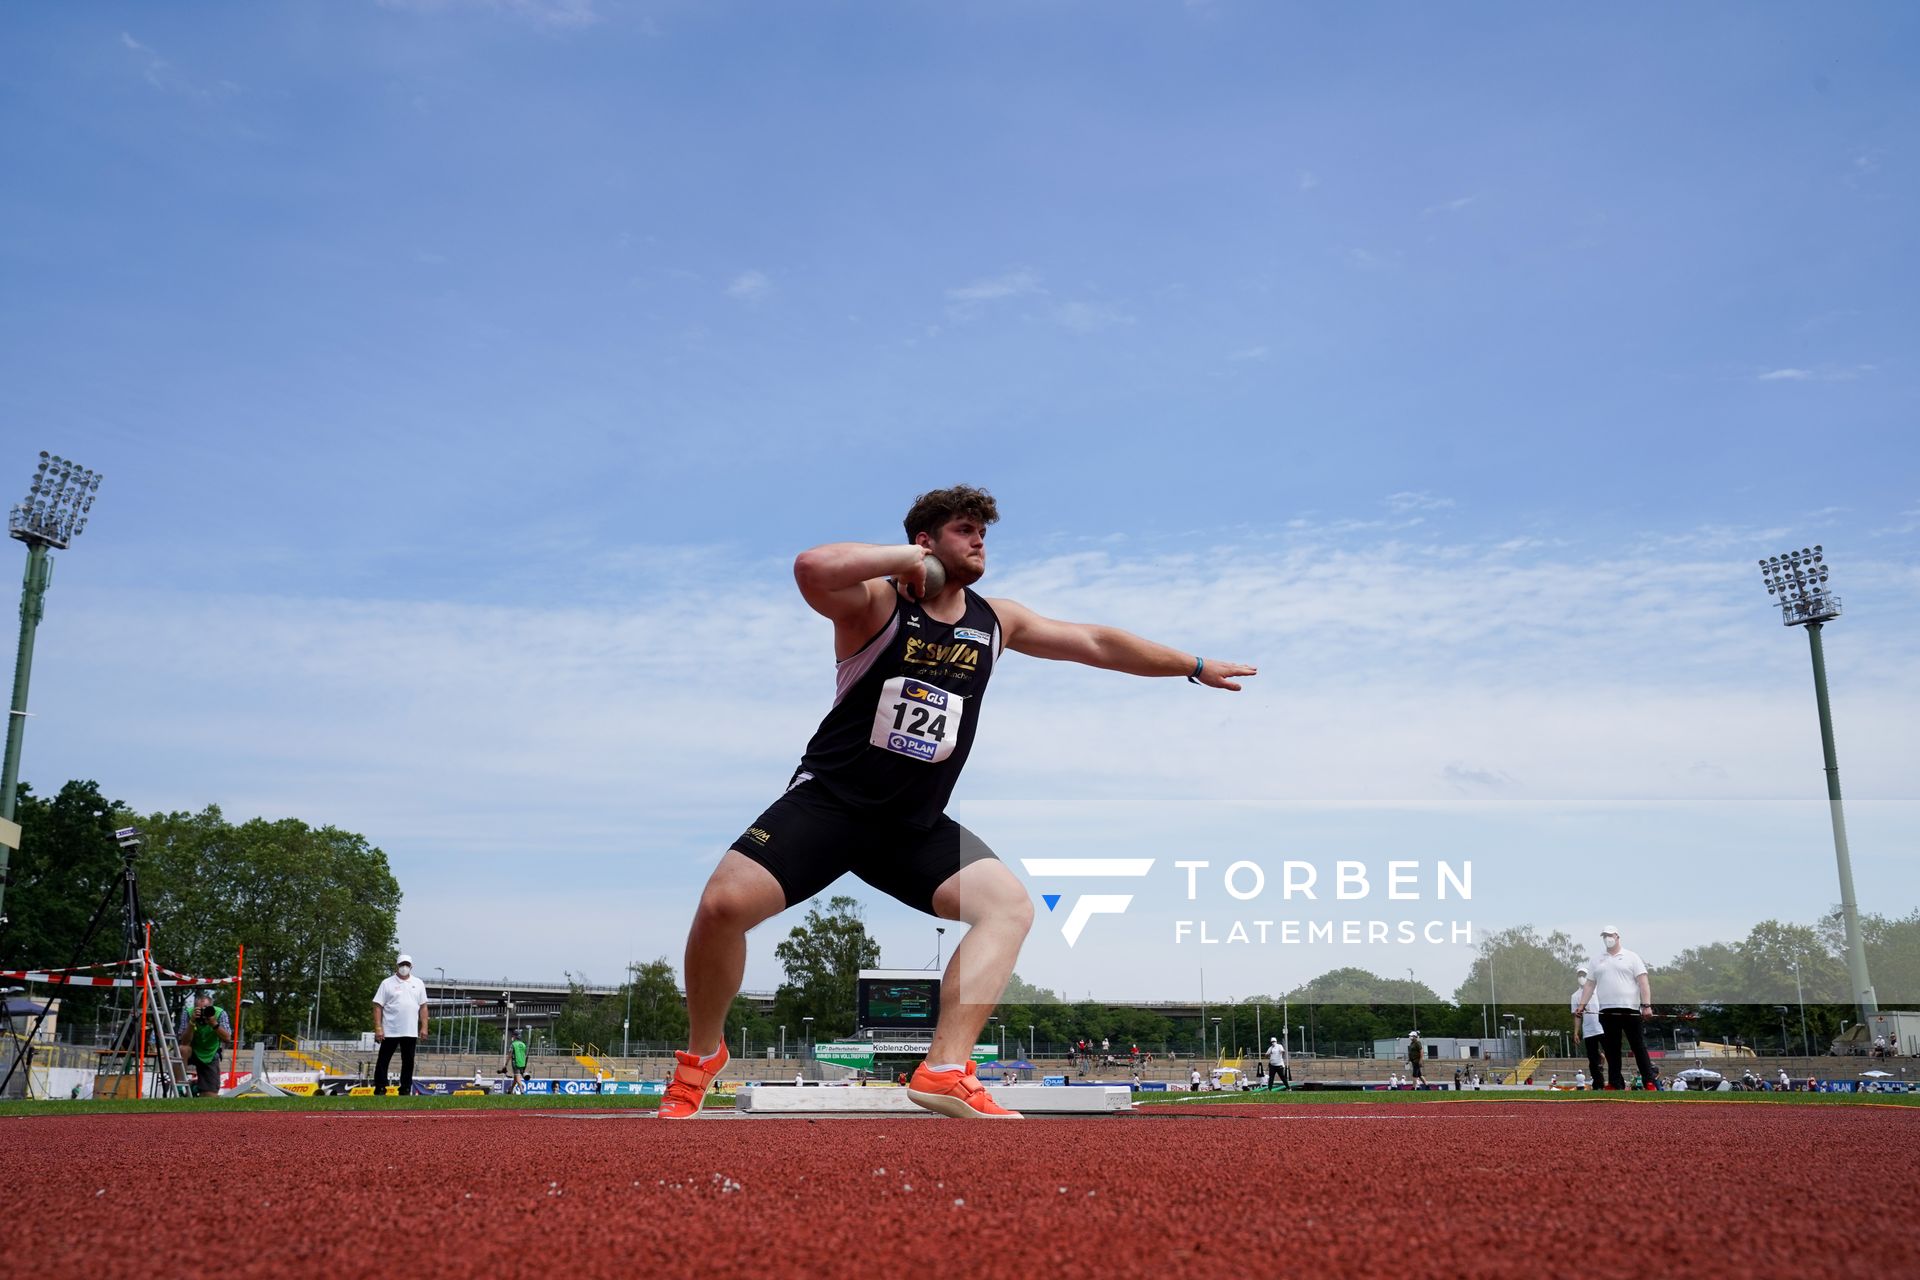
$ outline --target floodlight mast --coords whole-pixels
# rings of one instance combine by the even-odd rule
[[[50,549],[66,549],[86,526],[102,476],[70,460],[42,451],[27,497],[9,510],[9,536],[26,544],[28,557],[20,609],[20,630],[5,745],[4,765],[0,769],[0,817],[10,822],[15,818],[19,759],[24,732],[35,634],[44,610],[44,599],[51,577]],[[4,895],[10,850],[0,840],[0,921],[4,921]]]
[[[1816,545],[1758,561],[1768,593],[1776,597],[1784,626],[1805,626],[1809,638],[1835,851],[1839,876],[1849,975],[1854,999],[1863,1023],[1878,1010],[1877,997],[1870,979],[1859,920],[1848,848],[1821,634],[1824,623],[1842,615],[1842,600],[1829,589],[1830,565],[1825,561],[1823,547]]]

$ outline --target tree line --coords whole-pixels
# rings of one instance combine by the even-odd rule
[[[86,955],[75,954],[95,908],[121,881],[122,856],[112,833],[129,824],[141,828],[145,845],[135,864],[160,963],[191,974],[229,975],[239,943],[247,945],[248,1035],[294,1035],[305,1025],[356,1030],[366,1023],[366,1004],[392,961],[401,891],[383,852],[359,834],[293,819],[228,821],[219,808],[140,815],[104,797],[94,781],[71,781],[49,800],[20,784],[17,816],[24,834],[6,901],[10,921],[0,932],[0,968],[50,967],[120,958],[120,907],[114,898]],[[1495,1037],[1509,1020],[1543,1036],[1570,1029],[1575,966],[1592,954],[1564,933],[1520,925],[1482,938],[1465,978],[1450,992],[1352,967],[1337,968],[1291,988],[1212,1005],[1202,1020],[1098,1001],[1074,1002],[1013,976],[983,1036],[1009,1049],[1105,1040],[1153,1051],[1201,1052],[1201,1042],[1256,1052],[1285,1018],[1295,1045],[1345,1052],[1419,1028],[1426,1036]],[[1818,1051],[1852,1018],[1840,915],[1834,910],[1812,927],[1764,920],[1742,940],[1699,945],[1652,967],[1656,1002],[1662,1014],[1709,1040],[1738,1038],[1754,1044],[1798,1046],[1803,1005],[1807,1037]],[[774,950],[784,974],[770,1015],[737,998],[725,1022],[729,1044],[772,1045],[784,1024],[789,1045],[799,1045],[808,1018],[815,1041],[843,1036],[854,1029],[856,974],[881,962],[856,898],[840,895],[813,902]],[[633,965],[613,997],[588,995],[584,975],[569,974],[570,992],[552,1028],[559,1044],[681,1043],[687,1034],[686,1011],[673,964],[664,957]],[[1862,917],[1862,933],[1883,1008],[1920,1004],[1920,914]],[[68,1023],[85,1026],[113,996],[72,988],[62,992]]]
[[[47,799],[20,783],[16,814],[23,835],[6,901],[8,923],[0,933],[0,968],[56,968],[121,959],[123,859],[114,830],[138,826],[144,840],[133,865],[158,964],[190,975],[233,976],[239,947],[246,945],[247,1037],[293,1035],[309,1020],[324,1028],[368,1027],[369,996],[391,967],[401,891],[383,852],[359,834],[291,819],[229,822],[219,808],[140,815],[103,795],[97,782],[75,780]],[[127,996],[109,989],[41,988],[62,998],[63,1019],[75,1029],[93,1026]],[[103,900],[107,902],[94,938],[82,944],[87,928]]]

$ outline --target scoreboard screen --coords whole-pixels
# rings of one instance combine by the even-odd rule
[[[940,981],[937,975],[930,974],[923,978],[859,978],[858,983],[858,1022],[861,1029],[908,1031],[921,1030],[931,1032],[938,1019]]]

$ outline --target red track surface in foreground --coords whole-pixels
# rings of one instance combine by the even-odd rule
[[[701,1120],[669,1124],[627,1113],[401,1112],[70,1116],[0,1120],[11,1222],[10,1273],[25,1276],[300,1276],[542,1274],[576,1277],[692,1274],[971,1275],[992,1265],[1047,1277],[1154,1275],[1556,1275],[1605,1269],[1631,1274],[1835,1275],[1849,1258],[1873,1274],[1914,1274],[1920,1253],[1920,1109],[1707,1104],[1558,1103],[1262,1106],[1084,1120]]]

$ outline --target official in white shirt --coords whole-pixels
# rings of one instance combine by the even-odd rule
[[[1636,953],[1622,948],[1618,929],[1607,925],[1600,933],[1607,952],[1592,963],[1592,970],[1572,1011],[1581,1017],[1592,1004],[1598,1003],[1608,1074],[1607,1089],[1617,1091],[1626,1088],[1621,1064],[1620,1040],[1623,1033],[1633,1051],[1645,1090],[1656,1090],[1654,1070],[1645,1043],[1642,1019],[1653,1014],[1647,966]]]
[[[1604,1086],[1605,1078],[1603,1071],[1601,1051],[1602,1031],[1598,1009],[1590,1006],[1580,1013],[1590,970],[1583,964],[1576,969],[1577,985],[1572,997],[1570,1007],[1575,1010],[1575,1034],[1583,1043],[1587,1057],[1592,1087],[1597,1090]],[[1582,1079],[1576,1082],[1579,1088],[1586,1088],[1586,1081]]]
[[[1269,1072],[1269,1090],[1285,1086],[1290,1088],[1290,1077],[1287,1065],[1286,1050],[1277,1037],[1272,1037],[1270,1041],[1268,1052]]]
[[[396,958],[394,973],[383,981],[373,997],[375,1038],[380,1046],[376,1064],[374,1087],[376,1096],[386,1096],[390,1061],[397,1048],[401,1056],[400,1095],[405,1096],[412,1093],[415,1053],[418,1041],[426,1037],[429,1023],[427,989],[421,980],[412,976],[412,957],[403,953]]]

